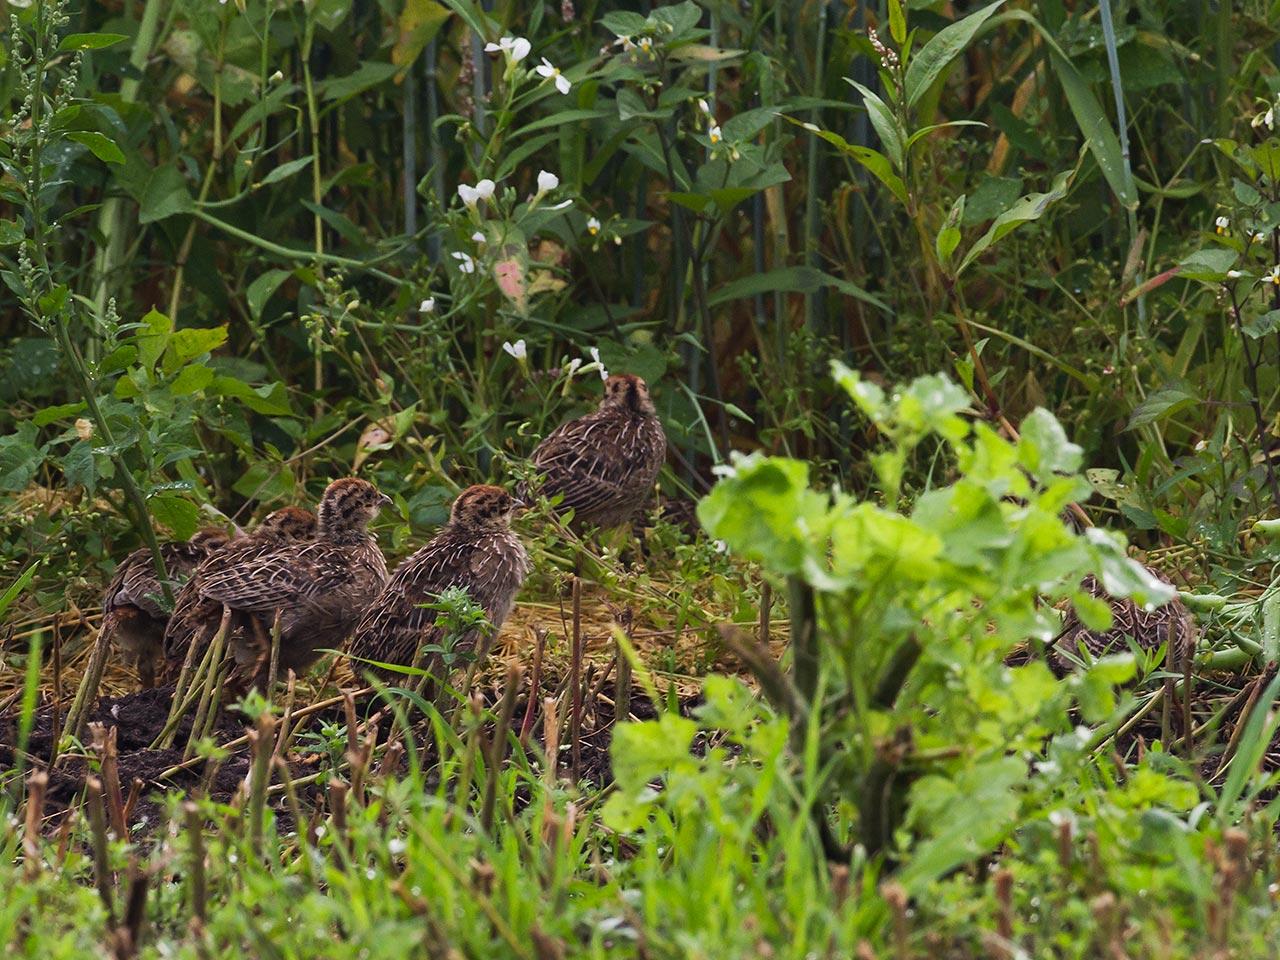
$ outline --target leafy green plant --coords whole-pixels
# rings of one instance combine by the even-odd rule
[[[988,852],[1007,838],[1025,804],[1069,769],[1061,762],[1028,776],[1025,759],[1046,749],[1071,754],[1074,733],[1069,710],[1076,701],[1087,720],[1101,723],[1117,708],[1112,686],[1133,674],[1132,658],[1103,659],[1080,675],[1057,681],[1041,660],[1010,667],[1005,658],[1019,643],[1048,641],[1057,631],[1057,620],[1044,601],[1069,597],[1088,623],[1106,624],[1110,611],[1077,587],[1084,573],[1097,572],[1112,594],[1136,593],[1141,603],[1166,601],[1172,592],[1124,555],[1121,542],[1096,530],[1077,535],[1062,514],[1090,489],[1078,474],[1080,454],[1051,415],[1041,409],[1024,419],[1017,443],[964,416],[966,393],[944,377],[924,377],[891,394],[836,362],[832,373],[886,442],[872,458],[882,503],[811,489],[808,467],[799,461],[755,455],[742,457],[698,508],[709,533],[791,586],[792,668],[785,676],[758,654],[750,662],[767,694],[792,723],[792,750],[798,758],[815,752],[824,776],[812,801],[822,824],[837,800],[858,813],[851,834],[868,854],[902,861],[909,890]],[[900,512],[904,465],[917,446],[939,442],[955,466],[955,482],[934,486]]]

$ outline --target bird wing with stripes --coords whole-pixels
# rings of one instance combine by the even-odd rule
[[[235,609],[251,612],[265,612],[301,602],[323,600],[328,594],[351,583],[354,576],[347,551],[325,543],[311,543],[300,546],[281,548],[223,569],[201,574],[199,589],[201,595]]]

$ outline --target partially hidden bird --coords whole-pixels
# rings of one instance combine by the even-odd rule
[[[559,496],[558,511],[573,510],[573,526],[615,527],[631,520],[646,504],[666,455],[666,436],[644,380],[632,374],[616,374],[605,380],[603,397],[596,411],[566,422],[546,437],[535,449],[530,460],[542,480],[537,492],[550,499]],[[528,493],[522,485],[516,495],[527,498]]]
[[[1195,654],[1198,636],[1191,614],[1177,594],[1164,605],[1150,609],[1141,608],[1131,598],[1117,598],[1109,595],[1095,576],[1088,574],[1081,583],[1082,590],[1110,605],[1112,620],[1111,627],[1104,631],[1091,630],[1081,621],[1074,607],[1068,604],[1063,617],[1063,627],[1052,647],[1053,665],[1060,674],[1069,673],[1083,658],[1081,650],[1087,651],[1089,659],[1097,659],[1111,653],[1124,653],[1129,649],[1127,640],[1132,639],[1140,649],[1150,652],[1168,644],[1174,656],[1175,669],[1181,671]],[[1150,575],[1172,587],[1171,581],[1157,571],[1148,568]]]
[[[470,653],[479,648],[481,657],[513,608],[517,594],[531,568],[527,551],[510,525],[511,517],[523,504],[500,486],[476,485],[464,490],[453,503],[449,520],[431,541],[400,563],[384,588],[370,605],[353,634],[348,650],[357,673],[370,668],[364,661],[414,667],[424,649],[451,639],[451,650]],[[463,588],[484,611],[491,630],[486,636],[474,629],[461,637],[445,638],[437,621],[438,611],[430,606],[451,587]],[[384,681],[404,677],[393,671],[371,667]]]
[[[300,676],[326,648],[340,648],[387,580],[386,560],[367,526],[382,507],[392,501],[371,483],[359,478],[343,478],[329,483],[318,505],[315,538],[259,553],[246,561],[199,576],[199,595],[239,614],[249,614],[257,628],[238,634],[232,649],[236,662],[227,682],[232,692],[254,687],[265,691],[273,651],[265,629],[279,623],[279,676],[291,669]]]
[[[162,651],[164,633],[171,616],[164,601],[164,592],[150,548],[141,548],[130,553],[118,566],[104,593],[102,630],[128,658],[135,662],[141,684],[148,688],[155,685],[156,664]],[[224,531],[216,528],[205,528],[197,531],[188,541],[162,543],[160,548],[171,592],[177,593],[181,581],[190,577],[200,563],[223,548],[230,538]]]
[[[203,578],[225,570],[252,564],[256,557],[273,551],[284,545],[305,542],[315,537],[317,521],[312,511],[296,506],[287,506],[271,513],[250,531],[235,538],[200,563],[176,596],[173,613],[164,631],[163,644],[166,681],[174,681],[192,645],[199,651],[211,640],[221,621],[222,604],[202,597],[199,587]],[[242,616],[229,626],[230,633],[253,628],[247,618]]]

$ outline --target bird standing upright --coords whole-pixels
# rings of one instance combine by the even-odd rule
[[[302,543],[286,544],[200,578],[199,595],[228,608],[235,614],[248,614],[260,625],[272,626],[278,614],[280,628],[279,670],[301,673],[316,660],[320,649],[340,647],[388,578],[385,558],[367,527],[382,506],[392,501],[368,481],[357,478],[342,478],[329,484],[318,506],[316,538]],[[252,629],[241,634],[233,649],[238,666],[228,684],[234,689],[265,688],[270,666],[271,648],[262,629]]]
[[[163,649],[163,636],[171,616],[163,607],[163,589],[155,568],[150,548],[142,548],[131,553],[119,564],[104,593],[102,629],[120,649],[134,657],[142,687],[154,687],[156,660]],[[159,548],[172,584],[177,577],[189,577],[202,561],[223,548],[229,538],[224,531],[214,528],[201,529],[186,542],[163,543]]]
[[[401,563],[379,595],[374,599],[355,631],[347,651],[355,658],[412,667],[424,646],[445,640],[437,623],[437,611],[427,606],[452,586],[463,588],[484,611],[491,627],[490,639],[498,630],[513,608],[515,597],[529,571],[530,563],[526,550],[510,526],[511,515],[522,504],[499,486],[477,485],[464,490],[454,502],[449,520],[432,540]],[[453,649],[470,652],[481,638],[476,630],[454,641]],[[386,680],[399,675],[374,668]],[[358,672],[365,667],[357,661],[353,665]]]
[[[549,498],[561,495],[559,510],[573,510],[573,526],[580,528],[585,525],[612,527],[625,523],[638,513],[651,493],[666,454],[666,437],[643,378],[623,373],[606,379],[603,397],[596,411],[562,424],[538,445],[530,459],[543,480],[539,492]]]

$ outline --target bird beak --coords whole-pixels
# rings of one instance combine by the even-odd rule
[[[528,509],[529,505],[524,501],[516,497],[512,497],[513,509],[519,511]]]
[[[382,494],[380,500],[380,505],[384,506],[388,506],[394,504],[394,499],[390,496],[386,494]]]

